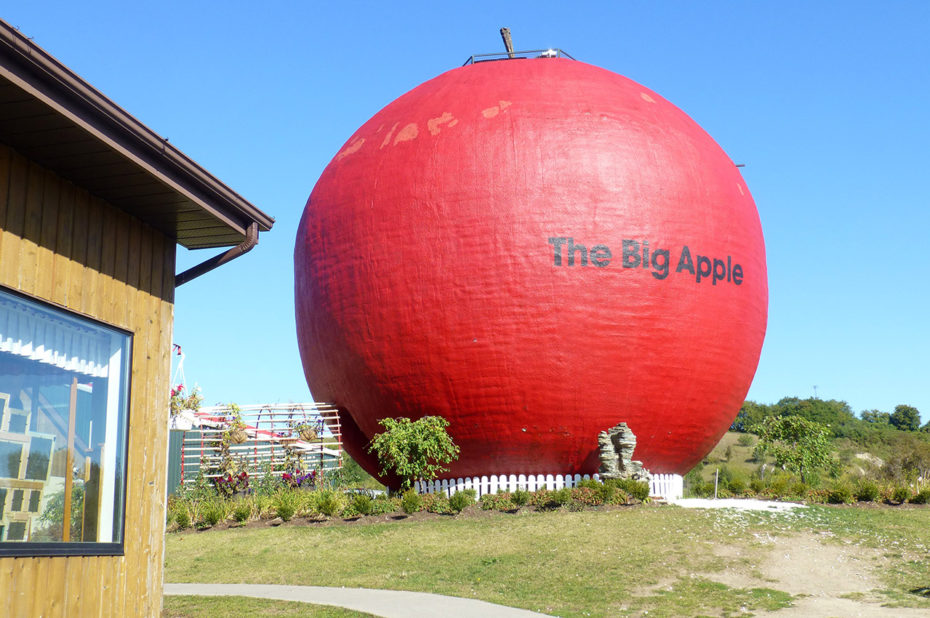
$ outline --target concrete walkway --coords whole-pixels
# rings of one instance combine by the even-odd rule
[[[241,596],[338,606],[387,618],[435,618],[440,616],[454,618],[526,618],[546,615],[530,611],[498,605],[478,600],[418,592],[353,588],[277,585],[237,584],[184,584],[170,583],[164,585],[164,594],[170,595],[223,596]]]

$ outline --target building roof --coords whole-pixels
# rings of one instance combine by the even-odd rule
[[[151,225],[189,249],[230,246],[244,242],[249,226],[257,224],[259,231],[269,231],[275,220],[257,208],[86,82],[6,22],[0,19],[0,140],[67,179]]]

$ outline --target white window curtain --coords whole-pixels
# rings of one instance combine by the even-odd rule
[[[78,322],[64,319],[40,308],[28,306],[13,299],[0,296],[0,352],[6,352],[63,369],[97,378],[107,378],[111,356],[111,338],[106,334],[83,327]]]

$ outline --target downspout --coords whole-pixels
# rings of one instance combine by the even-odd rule
[[[259,227],[257,222],[252,222],[247,229],[245,240],[237,246],[230,249],[223,253],[213,257],[175,276],[175,287],[179,287],[185,283],[231,261],[236,258],[248,252],[258,244]]]

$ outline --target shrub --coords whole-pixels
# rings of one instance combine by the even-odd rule
[[[727,487],[733,494],[738,495],[742,494],[746,491],[747,487],[746,481],[742,477],[736,476],[729,480]]]
[[[715,493],[715,483],[712,481],[707,481],[702,483],[694,488],[694,493],[699,497],[713,497]]]
[[[551,498],[554,503],[559,506],[564,506],[569,504],[572,500],[572,490],[569,488],[561,488],[563,489],[556,490],[552,492]]]
[[[891,500],[900,504],[902,504],[908,500],[911,496],[911,492],[909,487],[903,486],[897,486],[892,490]]]
[[[420,511],[423,507],[423,500],[419,494],[413,489],[408,489],[403,495],[401,499],[401,507],[404,512],[408,514],[412,514]]]
[[[612,485],[599,484],[599,485],[596,489],[597,494],[601,504],[618,504],[617,500],[617,496],[620,491],[618,488]]]
[[[420,496],[422,500],[422,510],[432,513],[441,514],[445,514],[451,512],[450,501],[444,493],[428,493]]]
[[[751,491],[755,494],[759,494],[763,492],[765,488],[765,482],[758,478],[754,478],[750,480],[749,487]]]
[[[496,504],[498,500],[498,494],[483,494],[479,500],[479,507],[483,510],[493,510],[496,508]]]
[[[285,521],[289,521],[297,511],[300,501],[300,497],[295,491],[284,489],[278,492],[274,499],[274,508],[276,515]]]
[[[582,507],[591,506],[598,506],[604,503],[599,489],[587,487],[575,487],[571,492],[572,500],[570,506],[577,505]]]
[[[737,444],[742,447],[752,447],[755,443],[755,439],[753,435],[744,433],[739,436],[737,440]]]
[[[685,475],[683,481],[685,495],[690,496],[703,496],[703,487],[704,483],[702,473],[703,465],[698,464]],[[604,486],[612,486],[605,483]]]
[[[784,497],[788,495],[790,490],[790,481],[789,477],[783,476],[779,476],[771,481],[768,488],[773,496],[778,497]]]
[[[874,502],[880,497],[880,491],[878,485],[873,481],[866,479],[862,479],[857,484],[855,492],[855,497],[858,501],[867,502]]]
[[[251,503],[245,499],[239,499],[234,505],[232,509],[232,514],[235,521],[241,523],[248,521],[251,517],[252,509]]]
[[[476,492],[472,489],[468,489],[456,492],[449,498],[449,504],[450,510],[454,513],[458,513],[475,503]]]
[[[830,490],[824,489],[810,489],[805,499],[808,503],[813,503],[822,504],[828,502],[830,494]]]
[[[795,498],[802,499],[806,498],[810,491],[811,487],[807,484],[801,481],[797,481],[791,484],[790,496]]]
[[[833,504],[848,504],[853,502],[853,493],[851,488],[843,482],[834,486],[828,493],[826,498],[828,503]]]
[[[312,491],[294,491],[296,498],[296,515],[311,516],[318,512],[318,492]]]
[[[372,502],[370,515],[379,515],[392,513],[400,509],[400,501],[395,498],[391,498],[385,495],[378,495]]]
[[[253,497],[254,510],[257,516],[261,519],[269,518],[274,512],[274,497],[270,495],[255,494]]]
[[[537,508],[549,508],[556,505],[556,504],[552,498],[552,493],[549,489],[542,488],[533,493],[530,497],[529,504]]]
[[[632,479],[621,479],[616,482],[616,487],[623,490],[625,492],[631,497],[642,502],[648,500],[650,491],[649,483],[644,481],[636,481]]]
[[[589,479],[583,479],[578,483],[577,488],[584,488],[597,489],[604,485],[597,480],[588,478]]]
[[[332,490],[325,490],[318,492],[316,508],[322,514],[328,517],[332,517],[342,512],[344,503],[342,494]]]
[[[522,489],[518,489],[511,494],[511,498],[512,502],[515,506],[520,507],[525,506],[529,502],[531,495],[529,491]]]
[[[214,526],[225,519],[227,515],[226,501],[221,498],[216,498],[202,502],[200,507],[201,523],[208,527]]]
[[[372,511],[372,506],[373,500],[367,494],[361,493],[357,493],[352,497],[351,505],[358,514],[363,515],[369,515]]]
[[[926,504],[930,503],[930,488],[922,490],[915,495],[911,500],[912,503],[917,504]]]
[[[177,510],[174,517],[176,524],[177,522],[178,529],[185,529],[190,527],[191,523],[190,519],[190,515],[186,507],[182,507]]]
[[[512,499],[512,494],[511,493],[486,494],[481,497],[479,505],[482,510],[490,510],[509,511],[513,510],[517,507]],[[528,498],[532,501],[535,494],[533,494]]]

